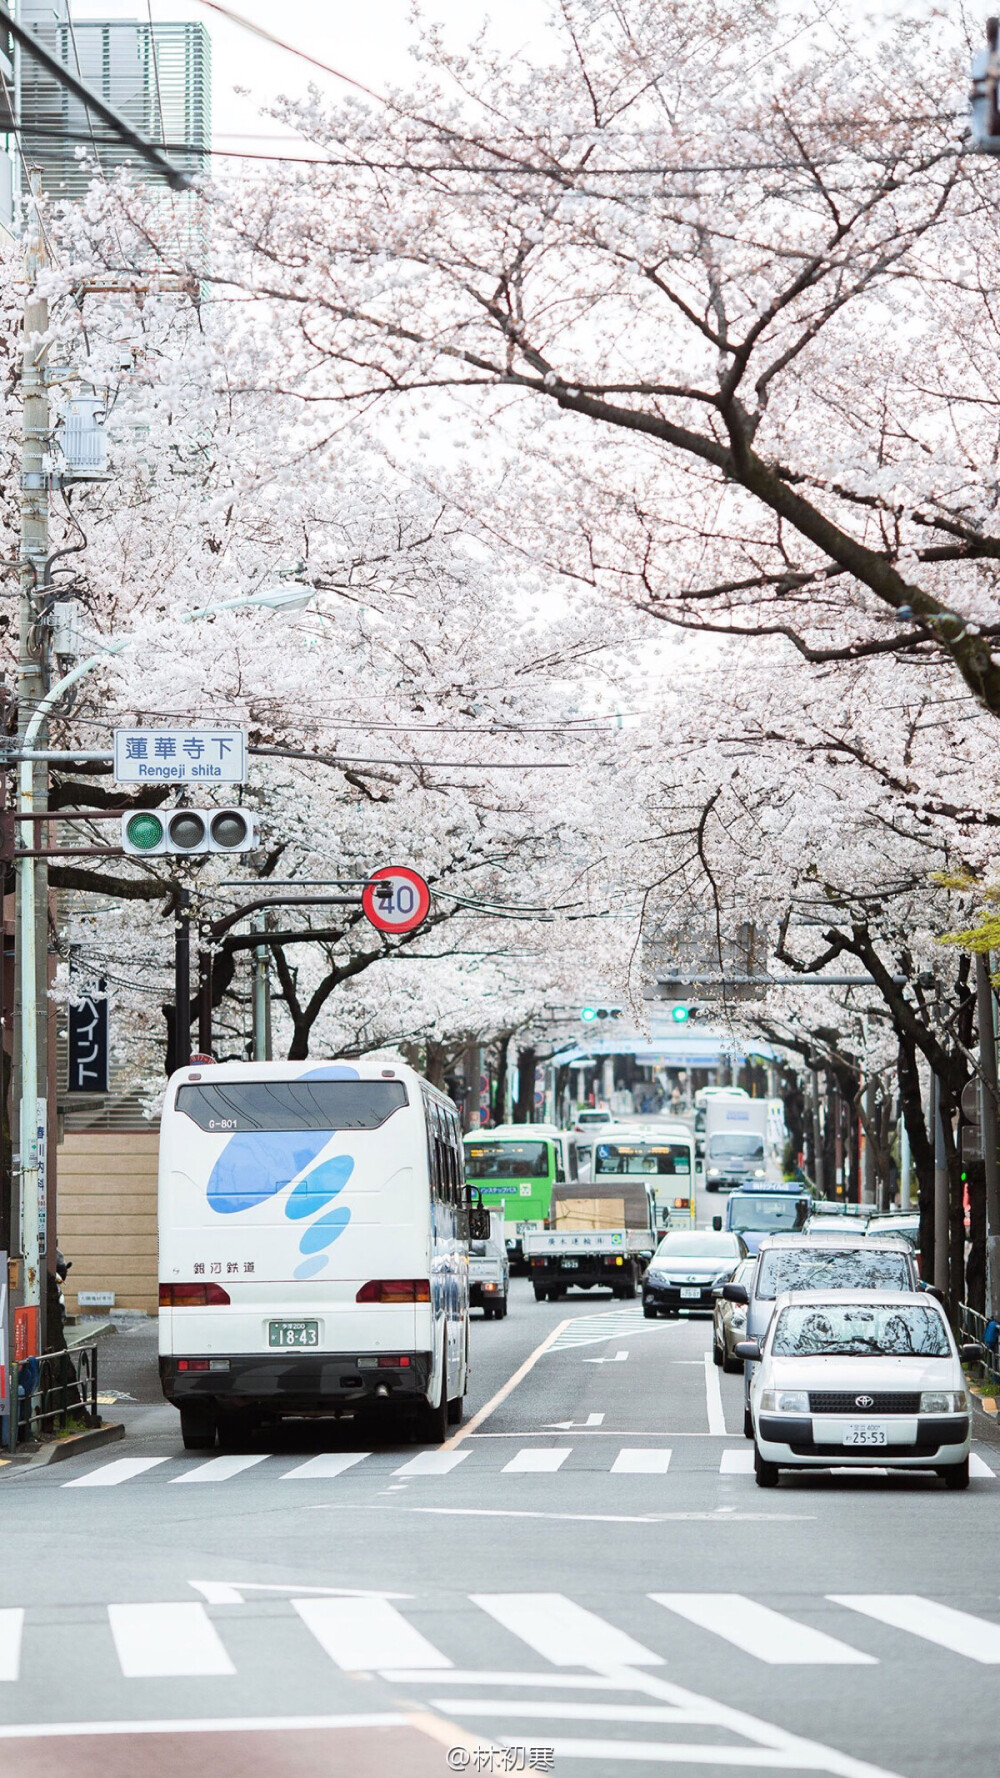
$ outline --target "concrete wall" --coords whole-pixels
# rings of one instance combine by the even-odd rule
[[[157,1306],[156,1182],[158,1135],[157,1129],[68,1132],[58,1150],[58,1243],[63,1254],[74,1262],[65,1287],[67,1312],[76,1314],[78,1290],[113,1290],[116,1308],[133,1308],[155,1313]]]

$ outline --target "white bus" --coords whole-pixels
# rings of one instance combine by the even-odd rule
[[[191,1450],[246,1437],[254,1428],[283,1416],[326,1416],[369,1409],[410,1428],[421,1441],[440,1442],[461,1418],[468,1381],[469,1294],[468,1244],[484,1213],[470,1209],[458,1115],[452,1102],[410,1069],[371,1061],[191,1065],[172,1075],[165,1097],[159,1145],[159,1341],[161,1382],[166,1398],[180,1409],[183,1444]]]
[[[595,1134],[591,1177],[595,1184],[608,1186],[615,1177],[644,1177],[650,1190],[654,1209],[657,1234],[662,1235],[670,1228],[689,1226],[696,1220],[694,1136],[684,1122],[663,1120],[651,1122],[615,1125]]]

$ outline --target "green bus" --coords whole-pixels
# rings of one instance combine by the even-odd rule
[[[503,1212],[505,1243],[512,1265],[524,1268],[522,1237],[524,1224],[544,1224],[549,1217],[553,1185],[578,1179],[576,1135],[561,1130],[552,1125],[536,1124],[532,1125],[505,1125],[464,1135],[466,1178],[480,1190],[483,1206]]]

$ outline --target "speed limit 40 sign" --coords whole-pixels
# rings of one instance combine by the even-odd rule
[[[429,912],[431,897],[427,883],[416,871],[404,866],[385,866],[373,873],[362,892],[362,908],[369,922],[378,930],[392,934],[406,934],[420,926]]]

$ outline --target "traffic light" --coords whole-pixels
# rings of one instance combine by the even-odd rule
[[[587,1023],[608,1019],[621,1019],[623,1010],[619,1007],[597,1006],[585,1006],[580,1009],[580,1018],[582,1022]]]
[[[258,844],[256,817],[239,807],[202,809],[184,808],[163,815],[151,810],[136,811],[122,817],[121,842],[125,855],[146,857],[173,855],[195,857],[213,854],[240,854],[253,850]]]
[[[682,1024],[687,1022],[692,1014],[689,1005],[679,1003],[672,1006],[671,1011],[671,1017],[674,1022],[678,1024]]]

